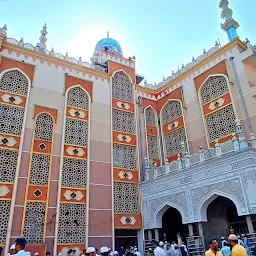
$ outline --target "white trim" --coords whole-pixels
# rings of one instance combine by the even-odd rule
[[[108,187],[112,185],[110,184],[101,184],[93,183],[89,183],[90,185],[101,186],[107,186]]]
[[[201,115],[203,122],[204,129],[206,137],[206,141],[209,148],[210,146],[209,135],[206,122],[204,113],[203,108],[202,100],[201,95],[201,89],[206,82],[212,77],[216,77],[221,76],[225,78],[227,85],[228,89],[228,93],[229,93],[232,105],[234,112],[235,118],[237,119],[238,117],[235,105],[233,98],[232,92],[230,87],[230,83],[228,77],[224,74],[212,74],[208,76],[200,86],[198,90],[198,96],[201,113]]]
[[[109,122],[97,119],[91,118],[91,120],[92,120],[104,123],[111,124],[111,122]]]
[[[90,160],[90,162],[94,162],[101,163],[111,164],[111,162],[108,162],[96,160]]]
[[[87,149],[88,147],[87,164],[87,185],[86,192],[87,190],[86,197],[86,212],[87,210],[86,217],[86,231],[85,246],[87,246],[88,242],[88,230],[89,206],[89,185],[88,187],[90,172],[89,174],[90,164],[90,121],[91,97],[87,91],[81,86],[78,84],[70,87],[66,90],[65,94],[64,115],[63,117],[62,134],[61,152],[60,161],[59,177],[58,190],[57,198],[56,213],[55,235],[55,236],[53,248],[53,256],[57,255],[58,230],[59,222],[58,223],[60,211],[61,191],[62,174],[62,170],[64,155],[65,135],[66,125],[65,127],[66,123],[67,115],[66,117],[67,107],[67,100],[68,92],[72,89],[76,87],[78,87],[84,91],[87,94],[88,98],[88,109],[89,117],[87,123],[88,121],[88,132],[87,136],[88,140]]]
[[[24,205],[15,205],[15,207],[19,207],[24,208]]]
[[[0,74],[0,80],[5,73],[10,71],[17,70],[21,73],[27,78],[28,84],[28,88],[26,96],[26,103],[24,112],[23,121],[21,132],[20,142],[19,146],[17,163],[16,167],[16,171],[14,180],[12,197],[11,201],[10,212],[8,221],[7,230],[6,240],[4,253],[5,255],[8,253],[10,242],[10,240],[12,229],[13,220],[14,212],[16,197],[18,185],[19,176],[21,161],[22,151],[26,126],[26,122],[28,109],[28,105],[31,87],[31,81],[28,75],[18,68],[13,68],[2,71]]]

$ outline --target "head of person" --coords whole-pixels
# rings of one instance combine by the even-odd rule
[[[213,251],[218,251],[218,243],[216,239],[210,239],[209,242],[209,248]]]
[[[166,249],[169,250],[170,248],[170,243],[166,243]]]
[[[158,247],[159,245],[158,241],[154,241],[153,244],[154,248]]]
[[[47,251],[46,254],[46,256],[50,256],[51,254],[51,252]]]
[[[13,255],[16,253],[15,248],[15,244],[13,244],[12,246],[11,244],[10,250],[10,254]]]
[[[34,256],[38,256],[39,254],[40,253],[36,252],[35,251]]]
[[[86,253],[86,249],[84,249],[82,254],[85,255]]]
[[[72,255],[73,254],[73,250],[71,249],[69,249],[67,253],[68,255]]]
[[[223,244],[223,246],[228,246],[228,243],[225,241]]]
[[[177,250],[179,249],[179,246],[177,245],[175,245],[174,249]]]
[[[86,251],[86,255],[89,256],[95,256],[96,255],[96,251],[94,247],[88,247]]]
[[[230,234],[229,237],[229,242],[231,246],[232,247],[237,244],[238,244],[238,237],[234,234]]]
[[[103,256],[108,256],[109,254],[109,248],[105,246],[102,246],[100,249],[100,254]]]
[[[116,251],[115,250],[113,254],[116,256],[118,256],[118,252]]]
[[[21,237],[19,239],[18,237],[15,241],[15,251],[18,252],[25,249],[26,245],[27,242],[25,238]]]
[[[161,240],[159,243],[160,248],[161,247],[165,246],[164,245],[164,244]]]
[[[148,251],[151,252],[153,251],[152,248],[149,248]]]
[[[120,250],[124,250],[124,247],[122,246],[121,245]]]
[[[172,244],[175,244],[175,241],[172,241]]]
[[[221,237],[221,241],[225,240],[225,238],[223,237]]]
[[[0,246],[0,256],[2,256],[3,251],[3,247]]]

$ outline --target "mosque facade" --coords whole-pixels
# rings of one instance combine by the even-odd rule
[[[180,223],[179,227],[172,224],[176,234],[207,239],[207,230],[220,220],[208,209],[212,203],[219,209],[219,216],[232,215],[230,220],[226,216],[221,229],[213,230],[214,234],[220,235],[231,229],[252,235],[256,227],[256,163],[256,140],[254,136],[256,129],[256,48],[248,39],[241,41],[235,31],[240,25],[233,19],[228,0],[220,0],[223,21],[222,28],[228,35],[229,42],[223,46],[218,42],[208,50],[156,85],[149,84],[135,70],[135,57],[124,57],[120,44],[108,36],[97,43],[90,63],[47,49],[47,26],[43,26],[37,46],[9,37],[6,25],[0,29],[0,219],[0,245],[5,247],[5,253],[17,237],[24,236],[28,243],[28,249],[41,255],[47,251],[64,256],[70,248],[75,249],[77,256],[88,246],[117,248],[122,245],[138,245],[140,252],[144,250],[145,241],[155,239],[170,239],[174,237],[166,219],[170,218]],[[177,210],[180,220],[176,220],[175,214],[165,215],[171,209]],[[224,212],[229,206],[231,214]],[[236,217],[231,213],[236,209]]]

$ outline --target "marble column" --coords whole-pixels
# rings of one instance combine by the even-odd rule
[[[155,233],[155,240],[159,242],[159,233],[158,229],[154,229]]]
[[[253,234],[254,232],[254,230],[252,220],[250,215],[247,215],[246,218],[247,225],[249,234]]]
[[[201,236],[203,246],[205,247],[204,234],[203,230],[203,226],[201,222],[198,222],[198,231],[200,238]]]
[[[148,230],[148,240],[151,241],[152,241],[152,230]]]
[[[194,236],[193,229],[193,224],[188,224],[189,234],[190,237]]]

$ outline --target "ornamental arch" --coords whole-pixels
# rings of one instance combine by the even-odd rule
[[[187,147],[187,151],[189,151],[187,139],[187,135],[186,130],[183,109],[182,102],[177,99],[169,99],[164,105],[160,111],[160,120],[162,131],[165,158],[170,162],[177,159],[177,154],[181,153],[181,142],[184,142]]]
[[[213,75],[209,75],[199,88],[198,93],[203,119],[204,127],[207,140],[209,146],[213,146],[215,140],[219,140],[222,143],[232,138],[232,133],[236,132],[235,121],[237,116],[233,102],[229,81],[227,76],[223,74],[215,74]]]

